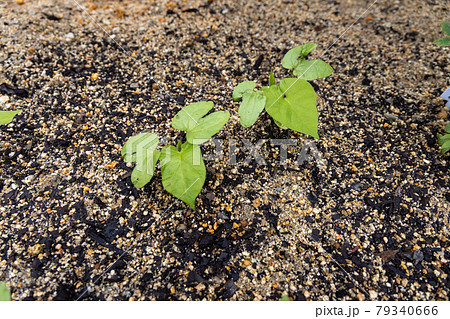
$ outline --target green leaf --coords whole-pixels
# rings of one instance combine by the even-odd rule
[[[438,143],[441,145],[443,145],[445,142],[450,141],[450,134],[442,135],[438,134]]]
[[[269,82],[269,86],[275,85],[277,84],[272,69],[270,72]]]
[[[214,106],[213,102],[198,102],[189,105],[180,110],[174,118],[171,125],[176,129],[185,131],[187,132],[186,137],[188,142],[192,144],[201,144],[210,139],[215,134],[223,128],[230,116],[228,111],[215,112],[207,116],[205,116]]]
[[[293,76],[299,76],[297,77],[304,80],[311,81],[317,79],[326,77],[332,74],[333,70],[331,66],[325,62],[321,60],[302,60],[296,67],[293,72]]]
[[[131,176],[131,179],[135,187],[140,188],[146,185],[150,181],[154,174],[154,169],[160,153],[155,150],[158,145],[158,138],[156,134],[150,133],[142,133],[130,138],[124,145],[122,149],[121,154],[125,162],[137,162]]]
[[[296,67],[299,62],[299,59],[303,59],[311,52],[317,47],[317,44],[311,43],[307,43],[307,44],[293,48],[287,52],[282,61],[282,66],[287,69],[292,69]]]
[[[444,154],[450,150],[450,140],[447,140],[446,142],[442,144],[441,149],[441,153]]]
[[[198,125],[191,129],[187,131],[186,138],[189,143],[198,145],[203,143],[207,141],[214,135],[222,129],[222,128],[227,122],[231,114],[227,111],[219,111],[211,114],[203,118],[198,121]]]
[[[243,96],[243,99],[238,111],[240,118],[241,126],[248,127],[254,124],[258,118],[260,114],[264,108],[266,101],[266,97],[260,92],[253,92],[249,93],[245,93]]]
[[[290,301],[289,296],[287,295],[283,295],[281,299],[281,301]]]
[[[128,139],[124,145],[121,151],[121,155],[124,159],[125,162],[136,162],[142,160],[140,152],[144,149],[155,149],[158,144],[158,138],[156,134],[145,132],[147,133],[142,133],[134,136]]]
[[[235,101],[240,101],[245,93],[253,92],[256,86],[256,83],[252,81],[244,81],[234,88],[232,96]]]
[[[139,162],[133,170],[131,177],[131,181],[136,188],[141,188],[147,184],[152,178],[154,174],[155,167],[160,155],[160,151],[154,151],[153,153],[149,150],[146,151],[148,152],[147,159],[149,159],[142,162]]]
[[[173,119],[172,123],[172,127],[178,130],[185,131],[189,131],[195,127],[199,124],[199,120],[209,112],[214,106],[213,102],[210,101],[206,102],[199,102],[193,103],[182,108]]]
[[[450,46],[450,37],[445,37],[440,39],[439,39],[433,42],[433,44],[441,46]]]
[[[448,133],[450,133],[450,122],[448,123],[447,124],[445,128],[445,131]]]
[[[0,124],[8,124],[13,120],[14,116],[21,112],[21,110],[16,110],[18,111],[0,111]]]
[[[0,282],[0,301],[10,301],[10,292],[5,283],[4,282]]]
[[[441,153],[444,154],[448,151],[449,151],[450,147],[450,134],[443,135],[439,135],[438,133],[438,142],[440,146],[441,144]]]
[[[202,188],[206,178],[206,171],[201,152],[200,147],[186,142],[182,146],[179,152],[174,146],[170,145],[164,147],[161,152],[161,164],[162,184],[167,191],[173,195],[186,203],[193,209],[195,209],[195,200]]]
[[[441,25],[444,32],[445,33],[450,36],[450,23],[448,22],[441,22]]]
[[[278,85],[269,87],[262,88],[264,94],[267,98],[265,108],[268,114],[272,116],[274,120],[291,129],[318,138],[318,114],[316,106],[316,101],[317,97],[313,88],[307,81],[294,78],[282,79]]]

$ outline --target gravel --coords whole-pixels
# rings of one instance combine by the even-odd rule
[[[295,300],[449,300],[449,227],[450,197],[448,156],[441,156],[436,138],[449,120],[445,101],[439,97],[449,85],[449,49],[433,46],[432,41],[443,36],[438,22],[448,18],[448,1],[379,1],[363,15],[372,2],[347,0],[326,2],[317,0],[299,1],[76,1],[23,1],[0,4],[0,77],[2,110],[23,109],[13,122],[0,128],[0,280],[8,282],[14,300],[277,300],[284,294]],[[207,161],[207,179],[195,212],[163,190],[159,172],[143,190],[136,190],[129,179],[132,166],[121,161],[120,150],[127,138],[146,129],[174,144],[183,136],[171,128],[170,120],[183,105],[204,100],[214,101],[216,110],[230,110],[230,123],[216,136],[224,140],[224,160]],[[265,86],[271,68],[278,79],[289,75],[280,65],[285,51],[309,41],[320,44],[311,56],[323,59],[335,68],[333,76],[314,82],[318,96],[320,140],[314,142],[325,164],[310,160],[297,167],[295,160],[309,136],[278,128],[265,113],[251,128],[240,127],[237,112],[238,104],[231,100],[232,89],[243,80],[253,80]],[[256,144],[259,139],[288,139],[296,139],[298,146],[290,147],[287,165],[279,165],[280,147],[264,142],[260,152],[267,165],[229,165],[229,139],[237,140],[237,163],[247,158],[242,138]],[[215,151],[213,146],[203,147],[207,155]],[[334,46],[327,48],[348,30]]]

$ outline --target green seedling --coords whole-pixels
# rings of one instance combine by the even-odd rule
[[[6,282],[0,282],[0,301],[10,301],[10,292],[5,283]]]
[[[308,54],[318,46],[311,43],[303,46],[296,47],[288,52],[283,59],[283,67],[290,69],[294,69],[293,74],[298,78],[284,78],[278,84],[272,71],[270,73],[269,82],[269,86],[263,87],[259,90],[256,89],[257,85],[254,81],[245,81],[236,86],[233,92],[233,99],[236,101],[242,101],[238,112],[240,117],[241,125],[245,127],[249,127],[255,123],[263,109],[272,117],[277,125],[283,128],[288,128],[311,136],[315,138],[319,138],[318,131],[318,114],[316,106],[317,96],[312,86],[308,81],[329,76],[333,70],[329,65],[322,61],[318,60],[308,61],[305,59]]]
[[[446,133],[449,133],[445,135],[442,135],[438,134],[438,142],[441,147],[441,153],[444,154],[450,150],[450,122],[446,125],[445,129]]]
[[[441,46],[450,46],[450,23],[448,22],[441,22],[442,30],[443,28],[444,33],[448,35],[447,37],[444,37],[433,42],[435,44]]]
[[[199,102],[188,105],[179,111],[172,121],[173,128],[186,132],[186,142],[179,141],[176,147],[172,145],[166,145],[160,151],[156,150],[159,140],[157,135],[152,133],[142,133],[132,137],[124,144],[121,154],[125,162],[135,162],[136,164],[131,176],[131,181],[135,187],[140,188],[146,185],[152,179],[158,159],[160,162],[163,188],[173,195],[188,204],[191,208],[195,210],[195,201],[203,186],[206,178],[206,170],[199,145],[207,141],[214,135],[221,130],[230,117],[229,111],[220,111],[206,115],[214,106],[213,102]]]
[[[13,120],[14,116],[21,112],[21,110],[16,110],[18,111],[0,111],[0,125],[7,124],[8,124]]]

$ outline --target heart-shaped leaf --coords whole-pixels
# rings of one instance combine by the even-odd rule
[[[296,68],[299,62],[299,59],[303,59],[311,52],[317,47],[317,44],[311,43],[307,43],[307,44],[293,48],[287,52],[282,61],[282,66],[287,69],[291,69]]]
[[[135,187],[140,188],[146,185],[150,181],[154,174],[154,169],[159,156],[159,152],[155,150],[158,145],[158,138],[156,134],[150,133],[142,133],[130,138],[124,145],[122,149],[121,154],[125,162],[137,162],[131,176],[131,179]]]
[[[448,133],[450,133],[450,122],[448,123],[447,124],[445,128],[445,131]]]
[[[200,119],[208,113],[214,106],[213,102],[210,101],[206,102],[199,102],[193,103],[182,108],[173,119],[172,123],[172,127],[178,130],[184,131],[188,131],[194,128],[199,125]]]
[[[252,92],[250,93],[245,93],[243,96],[242,102],[240,106],[238,111],[240,118],[241,125],[245,127],[249,127],[255,123],[263,109],[266,103],[266,97],[260,92]]]
[[[292,78],[288,78],[280,81],[279,85],[262,88],[263,92],[267,99],[265,106],[266,111],[277,121],[283,125],[293,130],[300,132],[319,138],[318,133],[318,114],[316,106],[316,101],[317,97],[313,88],[307,81],[300,79]]]
[[[13,120],[14,116],[21,112],[21,110],[16,110],[18,111],[0,111],[0,124],[7,124],[11,122]]]
[[[332,74],[333,70],[330,65],[321,60],[302,60],[296,67],[293,72],[293,75],[301,79],[309,81],[315,80],[321,78],[327,77]]]
[[[247,93],[253,92],[256,87],[256,83],[252,81],[244,81],[234,88],[232,96],[235,101],[240,101],[243,97],[244,94]]]
[[[187,131],[186,138],[189,143],[198,145],[203,143],[207,141],[214,135],[222,129],[222,128],[227,122],[231,114],[227,111],[219,111],[211,114],[205,117],[200,119],[195,127]]]
[[[166,190],[173,195],[186,203],[193,209],[195,209],[195,200],[202,188],[206,178],[206,171],[201,152],[200,147],[186,142],[181,146],[181,150],[179,152],[174,146],[170,145],[163,148],[161,152],[161,172],[163,185]]]

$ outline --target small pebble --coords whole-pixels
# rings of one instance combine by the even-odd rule
[[[65,38],[67,42],[69,42],[73,40],[74,40],[75,36],[71,31],[70,33],[66,34]]]

